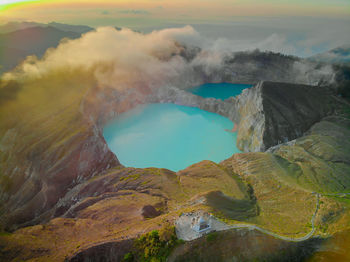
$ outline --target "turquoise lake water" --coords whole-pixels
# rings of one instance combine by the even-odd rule
[[[188,91],[196,95],[201,96],[207,98],[213,98],[220,99],[224,100],[230,97],[239,95],[244,89],[252,87],[252,85],[243,84],[221,83],[207,83],[196,87],[195,87],[188,89]]]
[[[176,105],[174,104],[150,104],[141,106],[120,115],[116,119],[105,126],[103,133],[105,139],[110,149],[115,153],[122,164],[129,167],[136,167],[140,168],[151,167],[166,168],[175,171],[183,169],[194,163],[204,160],[211,160],[215,162],[219,162],[240,151],[236,147],[236,133],[224,131],[233,129],[233,124],[229,119],[219,115],[196,108]]]

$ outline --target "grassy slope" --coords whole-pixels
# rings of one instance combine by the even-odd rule
[[[20,86],[18,89],[12,88],[14,90],[12,95],[13,99],[9,99],[0,104],[0,117],[1,121],[0,130],[0,137],[4,136],[7,130],[12,128],[16,130],[19,147],[23,147],[23,150],[18,150],[18,158],[22,157],[32,152],[43,153],[40,151],[45,151],[49,153],[55,150],[59,144],[68,140],[77,133],[86,131],[87,127],[84,123],[79,109],[81,101],[92,79],[79,80],[79,72],[72,72],[69,74],[66,72],[59,73],[43,78],[38,80],[28,81],[24,84],[12,84]],[[9,88],[8,83],[4,83],[0,90]],[[39,138],[42,145],[38,144]],[[46,148],[39,148],[45,145]]]
[[[152,168],[146,169],[122,168],[113,170],[101,176],[93,178],[71,190],[76,192],[73,198],[81,198],[86,199],[68,213],[75,218],[59,218],[52,220],[47,224],[17,230],[14,234],[6,235],[0,238],[0,244],[7,246],[1,252],[7,252],[7,257],[16,256],[20,259],[36,259],[36,261],[45,261],[49,259],[53,261],[59,261],[63,258],[88,247],[102,242],[126,238],[135,238],[139,235],[161,227],[170,220],[172,224],[180,213],[200,208],[209,210],[211,208],[200,204],[194,206],[186,201],[197,198],[196,197],[203,187],[203,183],[195,183],[190,192],[186,192],[180,178],[185,175],[179,176],[169,170]],[[245,185],[237,186],[241,182],[236,178],[229,178],[225,172],[221,173],[223,168],[206,160],[202,165],[211,168],[212,172],[217,174],[217,182],[211,186],[209,182],[205,187],[205,191],[218,190],[223,190],[228,187],[235,188],[235,192],[230,192],[233,196],[242,198],[247,192],[241,190]],[[141,213],[142,207],[146,205],[153,205],[163,214],[152,219],[144,218]],[[190,180],[191,176],[196,177],[197,181],[205,180],[208,173],[202,172],[200,168],[195,172],[189,170],[186,175]],[[38,249],[37,253],[30,252]],[[87,201],[92,201],[84,206]],[[98,196],[105,196],[103,199]],[[225,177],[223,181],[219,179]]]
[[[236,155],[219,165],[206,161],[196,164],[176,174],[167,170],[154,168],[146,169],[122,168],[113,169],[102,175],[91,179],[83,184],[72,189],[73,194],[69,197],[83,199],[69,213],[72,218],[60,218],[52,220],[46,225],[24,228],[9,235],[5,235],[0,238],[2,245],[6,244],[4,251],[8,252],[6,257],[16,256],[20,259],[53,260],[59,261],[63,258],[102,242],[135,237],[149,231],[161,228],[164,223],[173,222],[181,212],[186,212],[198,209],[204,209],[215,213],[230,223],[242,221],[259,225],[264,228],[285,236],[302,236],[310,231],[310,220],[315,208],[316,197],[311,192],[310,184],[299,178],[303,173],[299,166],[299,162],[291,162],[275,153],[248,153]],[[349,206],[346,199],[324,195],[321,199],[320,210],[316,218],[317,234],[327,235],[350,228],[350,217]],[[210,201],[210,195],[221,190],[233,204],[252,199],[248,184],[251,185],[259,212],[258,216],[248,216],[248,212],[243,212],[244,217],[230,217],[229,213],[222,212],[222,201]],[[144,205],[152,205],[161,212],[160,216],[151,219],[142,217],[141,210]],[[231,207],[229,200],[223,209]],[[207,204],[200,201],[203,197],[207,199]],[[314,135],[307,139],[313,140]],[[343,151],[337,156],[343,156]],[[230,210],[238,211],[234,208]]]
[[[264,228],[286,236],[302,236],[310,231],[310,219],[315,209],[315,196],[310,192],[321,190],[325,193],[347,191],[348,180],[346,176],[348,168],[348,151],[346,141],[348,135],[343,123],[328,121],[324,127],[314,128],[309,136],[297,140],[296,145],[282,146],[273,153],[258,153],[238,154],[218,165],[208,161],[196,164],[176,174],[163,169],[142,169],[126,168],[112,169],[73,188],[67,198],[67,206],[73,206],[65,218],[56,218],[46,224],[23,228],[11,234],[3,234],[0,238],[2,258],[9,260],[62,261],[62,259],[88,247],[102,242],[136,237],[140,234],[161,228],[164,223],[173,222],[181,212],[203,209],[215,212],[229,223],[243,221],[260,225]],[[12,100],[0,103],[0,135],[3,136],[8,128],[15,128],[17,135],[15,147],[15,155],[2,152],[0,156],[0,171],[6,174],[16,163],[36,160],[40,163],[57,163],[67,152],[88,128],[79,111],[80,101],[92,79],[86,79],[82,83],[79,71],[63,75],[57,72],[56,81],[48,83],[47,79],[29,83],[14,94]],[[333,233],[348,227],[349,215],[348,205],[340,200],[324,196],[321,207],[322,211],[317,218],[320,233],[325,224],[329,225],[324,233]],[[3,175],[0,185],[7,193],[18,189],[22,182],[21,176],[16,182]],[[162,215],[146,220],[140,212],[145,205],[153,205]],[[253,207],[242,211],[243,217],[222,210],[235,211],[243,201],[247,201]],[[222,207],[222,201],[210,198],[211,193],[221,191],[229,201]],[[338,140],[326,130],[345,135]],[[252,197],[249,191],[251,185],[257,203],[251,203]],[[258,207],[257,215],[243,215]],[[31,188],[26,184],[20,194],[25,194]],[[203,197],[207,200],[207,204],[198,201]],[[69,202],[69,199],[79,199],[79,202]],[[326,216],[331,218],[322,222]],[[71,147],[61,147],[67,144]]]
[[[233,168],[234,172],[238,173],[248,183],[254,188],[254,194],[257,199],[257,204],[259,208],[259,216],[251,219],[249,222],[257,224],[265,228],[277,233],[292,237],[306,235],[310,230],[307,226],[314,211],[316,198],[308,192],[295,186],[295,184],[286,179],[286,171],[277,164],[273,155],[265,153],[249,153],[245,154],[236,154],[230,159],[223,162],[223,165]]]
[[[293,163],[297,172],[292,172],[291,176],[297,184],[307,189],[313,190],[322,193],[346,192],[350,190],[350,143],[348,138],[350,137],[350,120],[342,119],[338,119],[341,123],[337,122],[336,118],[329,118],[316,124],[311,130],[309,135],[296,140],[296,142],[293,146],[287,145],[281,147],[274,153],[288,161],[280,161],[282,165],[286,165]]]
[[[39,79],[27,80],[22,83],[2,83],[1,92],[7,92],[7,99],[0,102],[0,140],[1,144],[0,157],[0,189],[1,197],[0,206],[4,208],[1,213],[5,215],[10,214],[4,221],[10,221],[14,223],[21,223],[28,220],[53,205],[78,175],[77,160],[88,155],[79,155],[84,142],[93,135],[90,124],[85,121],[80,111],[80,105],[84,95],[94,82],[86,76],[82,77],[83,72],[65,70],[65,72],[57,72]],[[24,207],[20,210],[14,210],[20,206]]]
[[[337,233],[324,244],[323,247],[314,254],[306,261],[309,262],[316,262],[320,261],[325,262],[342,261],[347,262],[345,261],[350,261],[350,255],[349,251],[350,241],[350,230],[346,230],[341,232]]]
[[[222,232],[218,232],[212,233],[207,236],[185,244],[175,249],[175,250],[168,260],[177,262],[184,261],[250,261],[254,262],[261,261],[303,261],[303,259],[308,258],[317,247],[320,241],[318,240],[311,240],[300,243],[287,242],[279,240],[256,231],[249,231],[242,229],[244,230],[233,230]]]

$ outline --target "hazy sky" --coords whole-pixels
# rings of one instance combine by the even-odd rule
[[[79,21],[85,22],[86,18],[90,18],[90,25],[100,25],[105,24],[112,19],[125,19],[125,23],[139,19],[141,21],[148,17],[155,20],[160,19],[169,19],[177,21],[223,21],[231,20],[233,16],[302,16],[344,18],[350,18],[350,0],[113,0],[30,0],[0,0],[0,6],[2,6],[2,16],[12,18],[34,19],[40,21],[46,21],[56,18],[56,20]]]
[[[54,21],[75,24],[83,24],[96,27],[110,25],[130,28],[146,32],[167,27],[177,27],[189,24],[206,37],[213,38],[223,38],[233,40],[230,42],[224,41],[223,45],[252,46],[271,45],[277,45],[274,49],[297,55],[306,56],[331,48],[350,43],[350,0],[113,0],[30,0],[26,1],[8,0],[0,0],[0,24],[8,21],[21,20],[44,22]]]

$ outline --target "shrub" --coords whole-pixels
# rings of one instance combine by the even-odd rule
[[[216,240],[218,236],[218,233],[216,232],[212,232],[210,233],[206,236],[206,240],[209,242],[212,242]]]
[[[134,247],[132,255],[132,260],[127,260],[124,256],[124,261],[158,262],[165,262],[170,253],[176,245],[183,243],[183,242],[177,239],[174,226],[166,225],[168,226],[163,227],[160,231],[154,230],[141,236],[141,237],[135,240]]]
[[[134,257],[132,253],[130,252],[126,254],[125,253],[123,260],[123,262],[130,262],[134,261]]]

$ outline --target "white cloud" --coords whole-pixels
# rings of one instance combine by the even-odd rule
[[[257,48],[263,51],[271,51],[291,54],[295,52],[294,46],[288,43],[287,39],[284,35],[275,33],[261,40],[248,40],[220,38],[216,40],[201,36],[191,25],[186,27],[165,29],[144,34],[127,29],[117,30],[112,27],[102,27],[94,31],[84,34],[81,38],[73,40],[65,40],[55,49],[48,50],[43,59],[39,60],[35,57],[30,57],[15,70],[4,75],[3,79],[25,80],[29,78],[39,78],[51,72],[78,69],[94,75],[98,85],[102,88],[106,86],[121,90],[131,87],[139,86],[152,88],[175,84],[179,86],[198,82],[193,70],[199,66],[209,75],[222,69],[223,59],[229,52],[253,50]],[[189,63],[179,54],[185,49],[182,44],[201,47],[202,51]],[[302,63],[295,68],[302,76],[313,67]],[[322,68],[317,74],[327,73],[332,68]],[[255,64],[247,65],[250,69],[255,68]],[[240,65],[232,65],[233,68]]]
[[[145,35],[126,29],[118,31],[111,27],[106,27],[98,28],[96,31],[87,33],[78,39],[72,40],[65,40],[55,49],[48,50],[43,59],[38,61],[35,57],[31,57],[13,72],[4,75],[5,79],[13,78],[18,79],[32,77],[39,77],[55,70],[67,70],[71,68],[85,69],[94,73],[100,85],[107,85],[119,88],[123,86],[128,86],[141,81],[150,84],[159,84],[179,75],[185,68],[185,61],[178,55],[181,51],[182,47],[176,41],[181,40],[197,35],[191,26],[181,28],[169,29],[154,32]]]

